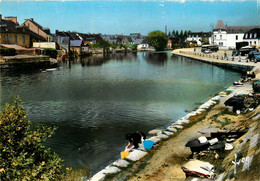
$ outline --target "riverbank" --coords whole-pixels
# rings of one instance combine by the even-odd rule
[[[250,130],[250,132],[243,136],[235,142],[233,144],[234,148],[233,151],[225,152],[223,157],[219,158],[211,157],[203,158],[204,161],[208,161],[215,165],[218,170],[216,175],[221,175],[222,177],[231,175],[233,172],[233,178],[244,178],[249,177],[249,180],[255,180],[257,174],[255,165],[259,160],[259,145],[251,147],[246,143],[257,136],[259,127],[258,124],[259,120],[258,115],[260,109],[258,108],[253,111],[246,114],[236,115],[224,112],[223,112],[226,108],[224,101],[236,94],[248,94],[253,92],[252,87],[252,81],[248,81],[242,86],[230,86],[225,93],[230,92],[232,93],[228,95],[222,92],[221,96],[217,96],[212,99],[184,117],[182,121],[178,120],[179,124],[173,123],[172,127],[170,127],[157,136],[163,140],[164,139],[156,149],[147,151],[148,154],[137,162],[129,162],[132,163],[128,167],[123,169],[120,167],[123,171],[113,175],[101,171],[94,177],[90,180],[101,180],[105,178],[105,180],[185,180],[186,178],[184,173],[181,168],[182,165],[187,162],[191,155],[191,150],[184,145],[190,140],[193,140],[205,134],[200,133],[199,130],[210,128],[219,128],[229,130],[236,128],[246,128]],[[256,77],[259,78],[259,63],[233,61],[217,59],[212,57],[198,55],[186,53],[187,49],[173,51],[173,54],[187,57],[230,68],[238,66],[246,67],[244,71],[250,70],[251,67],[256,73]],[[240,153],[243,149],[243,157],[255,157],[251,161],[252,164],[251,169],[244,172],[242,169],[238,170],[238,174],[234,176],[234,166],[231,161],[234,157],[234,153]],[[230,120],[229,124],[224,127],[220,123],[226,119]],[[190,48],[187,52],[191,52]],[[192,114],[196,112],[198,114]],[[107,175],[107,177],[101,177]]]
[[[40,55],[36,56],[30,55],[17,55],[15,56],[4,56],[0,57],[0,69],[15,69],[34,68],[39,68],[41,69],[54,67],[58,65],[58,61],[55,59],[53,59],[48,56]]]

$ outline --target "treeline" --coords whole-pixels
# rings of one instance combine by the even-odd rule
[[[179,38],[183,41],[185,41],[188,36],[188,33],[192,32],[189,30],[190,31],[184,30],[186,31],[181,30],[180,33],[177,29],[176,32],[174,29],[173,31],[168,33],[168,37],[172,37],[170,36]]]

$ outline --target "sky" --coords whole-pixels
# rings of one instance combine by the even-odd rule
[[[167,32],[175,30],[190,30],[194,32],[203,31],[211,31],[216,24],[218,20],[223,20],[224,23],[230,26],[239,26],[260,25],[260,0],[0,0],[0,13],[3,17],[10,16],[17,16],[20,24],[24,23],[24,19],[32,18],[43,27],[50,28],[51,32],[55,34],[55,30],[64,31],[75,31],[85,33],[120,34],[140,33],[146,36],[150,31],[159,30],[164,32],[167,25]]]

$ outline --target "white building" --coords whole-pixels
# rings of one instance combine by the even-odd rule
[[[212,43],[211,32],[189,32],[188,35],[187,39],[186,37],[186,42],[188,43],[191,42],[189,43],[197,42],[195,43],[199,46],[201,46],[203,42],[207,42],[208,41],[210,45]]]
[[[254,46],[258,46],[256,47],[260,46],[260,28],[255,28],[250,30],[244,34],[243,40],[248,42],[249,45]]]
[[[225,26],[222,20],[219,20],[213,30],[213,35],[212,40],[213,38],[213,44],[215,44],[219,45],[219,48],[224,49],[235,48],[236,46],[236,42],[240,42],[245,40],[243,39],[246,32],[250,31],[252,29],[256,28],[260,28],[260,26]]]

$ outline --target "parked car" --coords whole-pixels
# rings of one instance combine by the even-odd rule
[[[242,56],[246,56],[244,55],[249,54],[250,50],[251,51],[257,50],[256,49],[250,46],[243,46],[245,47],[241,47],[239,50],[239,51],[241,55]]]
[[[254,51],[250,51],[248,54],[248,59],[251,61],[257,62],[260,61],[260,52],[256,51],[258,50],[252,50]]]

